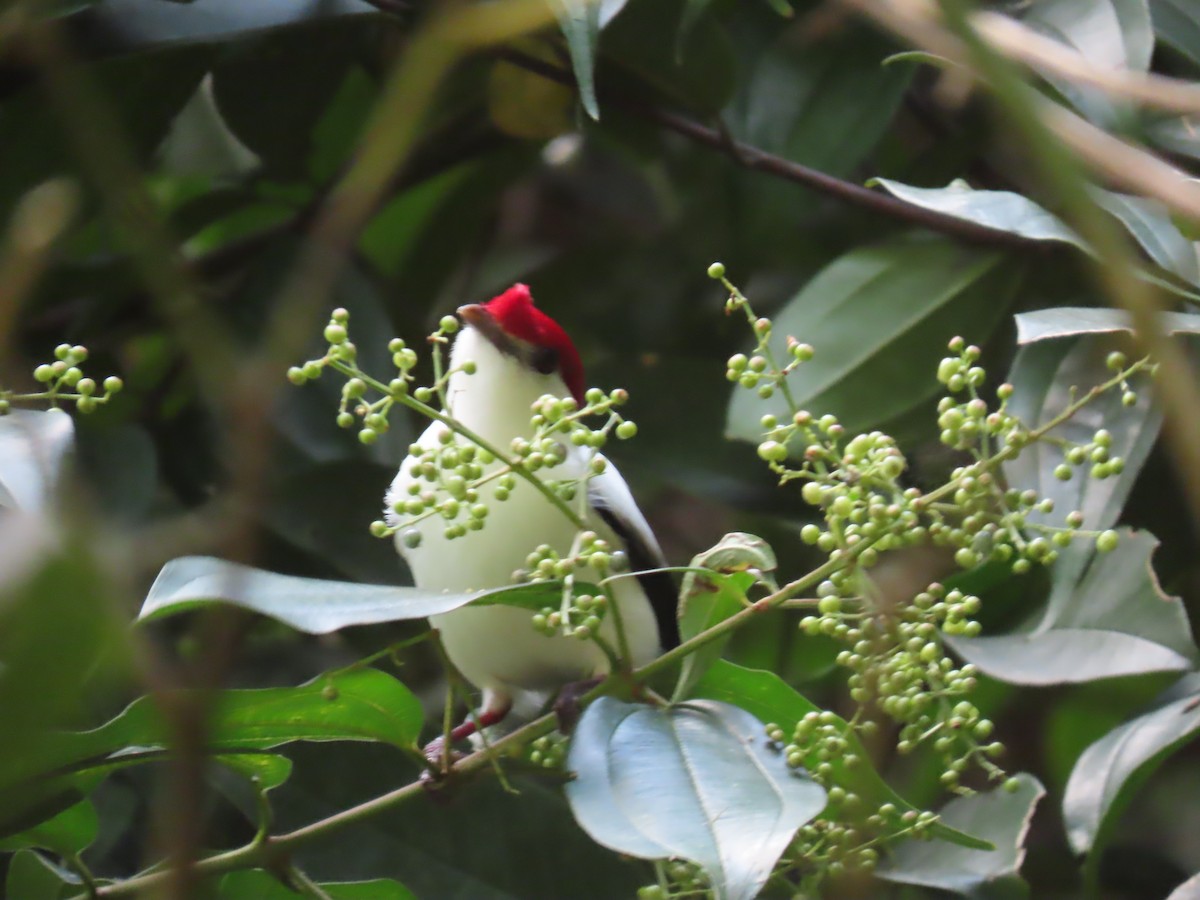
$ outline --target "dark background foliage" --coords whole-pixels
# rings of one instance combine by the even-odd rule
[[[94,415],[77,419],[77,447],[61,506],[67,548],[27,616],[0,622],[28,651],[20,668],[0,668],[0,708],[15,727],[96,727],[141,693],[173,684],[254,687],[297,684],[416,632],[415,623],[352,630],[319,639],[235,615],[174,619],[144,631],[134,646],[122,635],[158,569],[173,556],[206,552],[297,575],[403,585],[408,575],[390,546],[366,531],[419,423],[398,422],[370,448],[335,426],[336,385],[286,386],[284,367],[322,352],[319,334],[330,307],[348,308],[365,368],[388,372],[387,337],[419,343],[442,315],[522,281],[576,339],[592,385],[627,387],[640,436],[613,449],[674,564],[683,564],[730,530],[756,532],[775,547],[782,582],[820,561],[795,535],[811,514],[795,490],[778,490],[750,443],[760,410],[731,407],[723,360],[749,343],[744,321],[723,315],[724,294],[704,273],[717,258],[758,308],[814,345],[831,367],[810,400],[860,429],[885,428],[900,439],[919,483],[935,483],[954,464],[937,442],[933,372],[952,333],[982,345],[994,386],[1013,362],[1013,314],[1049,307],[1106,305],[1088,257],[1072,244],[983,229],[859,187],[870,177],[935,188],[965,177],[973,188],[1019,192],[1054,208],[1057,199],[1031,175],[1020,140],[975,95],[949,105],[938,69],[886,58],[906,48],[834,4],[797,1],[791,16],[750,0],[603,3],[594,74],[599,120],[577,103],[570,46],[553,26],[509,44],[462,56],[415,119],[403,162],[354,233],[321,232],[322,212],[389,91],[390,78],[439,4],[98,0],[0,8],[0,221],[51,223],[52,248],[0,283],[4,386],[31,390],[29,372],[63,341],[89,347],[88,372],[120,374],[126,390]],[[518,775],[515,797],[487,779],[445,804],[413,803],[302,849],[298,860],[316,881],[396,878],[421,898],[631,897],[650,869],[597,847],[575,825],[554,783]],[[1032,688],[984,680],[979,702],[1008,746],[1007,769],[1034,772],[1049,790],[1034,819],[1023,873],[1034,897],[1073,896],[1081,883],[1059,811],[1065,784],[1083,749],[1154,699],[1173,677],[1157,674]],[[127,877],[172,845],[171,829],[187,818],[203,846],[230,847],[252,836],[253,796],[228,771],[205,771],[202,787],[181,791],[164,765],[118,771],[95,791],[100,835],[83,856],[99,877]],[[1200,866],[1194,835],[1200,791],[1193,748],[1181,750],[1148,781],[1112,829],[1098,866],[1107,897],[1162,897]],[[273,795],[278,827],[289,830],[415,778],[416,768],[397,751],[376,745],[322,742],[295,749],[293,776]],[[1195,523],[1165,448],[1155,447],[1133,487],[1121,522],[1157,535],[1156,573],[1164,589],[1200,612]],[[776,612],[736,635],[729,658],[777,672],[820,706],[849,712],[831,643],[799,633],[796,614]],[[848,307],[814,320],[803,287],[832,261],[877,247],[894,301],[872,317]],[[1158,207],[1130,227],[1151,269],[1187,304],[1198,281],[1190,230]],[[1200,69],[1200,7],[1154,1],[1153,67],[1189,79]],[[978,577],[989,629],[1025,620],[1045,595],[1045,583]],[[1197,146],[1180,123],[1117,107],[1117,127],[1189,164]],[[913,803],[940,803],[934,764],[884,758],[880,770]],[[420,647],[386,664],[438,714],[441,682],[437,662]],[[328,290],[309,298],[295,274],[322,252],[312,236],[334,234],[347,254]],[[950,571],[936,553],[894,566],[897,594]],[[16,573],[36,550],[15,525],[0,531],[0,569]],[[0,856],[10,886],[42,883],[31,857]],[[1068,24],[1103,3],[1061,0]],[[921,889],[876,885],[871,896],[924,897]],[[220,896],[255,896],[261,886],[228,887]],[[82,597],[98,590],[113,598],[96,608]]]

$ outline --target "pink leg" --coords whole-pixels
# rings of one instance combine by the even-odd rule
[[[471,716],[450,731],[449,738],[452,745],[461,741],[476,733],[481,729],[489,727],[503,720],[511,709],[511,699],[506,697],[487,695],[482,709],[475,715]],[[445,761],[445,743],[446,735],[443,734],[429,742],[424,749],[425,756],[432,766],[441,770]],[[454,762],[453,753],[450,762]]]

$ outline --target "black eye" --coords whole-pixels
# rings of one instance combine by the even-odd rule
[[[532,367],[541,374],[548,375],[558,371],[559,365],[559,354],[557,350],[551,347],[539,347],[533,350],[530,360]]]

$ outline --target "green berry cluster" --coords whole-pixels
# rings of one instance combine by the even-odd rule
[[[615,550],[592,530],[578,532],[567,556],[560,556],[549,544],[543,544],[530,553],[525,562],[525,567],[513,573],[513,582],[563,581],[563,603],[556,609],[546,606],[531,618],[535,630],[548,636],[567,635],[582,639],[589,639],[597,635],[609,606],[609,597],[604,593],[577,592],[576,577],[585,570],[591,569],[587,575],[603,578],[610,573],[626,572],[630,566],[625,551]]]
[[[406,518],[401,526],[390,526],[382,521],[372,522],[371,532],[378,537],[387,537],[399,530],[405,544],[411,548],[419,545],[420,532],[412,526],[424,519],[439,516],[445,521],[444,537],[454,539],[483,528],[489,509],[481,497],[481,488],[490,481],[496,481],[495,493],[498,499],[505,499],[515,484],[515,476],[507,472],[485,473],[495,458],[490,452],[460,438],[449,427],[438,430],[436,444],[430,447],[415,443],[409,446],[408,474],[413,480],[408,483],[407,496],[393,501],[393,512]]]
[[[394,405],[411,393],[422,404],[432,399],[435,390],[427,387],[411,388],[418,356],[401,338],[393,338],[388,345],[397,374],[386,383],[371,378],[359,370],[357,346],[349,339],[349,312],[342,307],[334,310],[322,334],[329,345],[325,356],[288,369],[287,377],[293,384],[300,385],[320,378],[326,368],[332,368],[348,376],[343,386],[337,417],[338,426],[347,429],[358,428],[358,440],[365,445],[373,444],[389,429],[388,415]],[[443,342],[458,329],[458,322],[452,315],[443,318],[437,331],[430,337],[430,342]],[[380,394],[374,401],[367,399],[369,393]]]
[[[559,770],[564,769],[569,745],[569,737],[558,732],[553,732],[536,739],[529,744],[527,750],[527,758],[530,763],[545,769]]]
[[[114,375],[106,377],[100,385],[92,378],[84,375],[81,365],[88,359],[89,351],[82,345],[72,345],[64,343],[57,346],[54,352],[55,362],[37,365],[33,372],[33,379],[46,387],[41,391],[22,394],[0,389],[0,416],[9,413],[14,402],[44,401],[54,408],[64,402],[74,402],[78,411],[83,414],[91,413],[101,405],[108,403],[112,396],[120,392],[124,386],[122,379]]]
[[[657,866],[661,882],[640,887],[637,893],[638,900],[693,900],[710,897],[710,882],[705,872],[698,865],[682,860],[670,860]]]

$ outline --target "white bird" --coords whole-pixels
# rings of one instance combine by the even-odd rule
[[[532,405],[546,394],[584,401],[584,371],[573,343],[558,323],[535,307],[528,287],[519,283],[487,303],[462,306],[457,312],[464,325],[452,348],[445,411],[498,449],[507,451],[514,438],[531,438]],[[529,609],[495,605],[462,608],[431,618],[451,662],[483,695],[479,712],[450,733],[455,742],[503,719],[519,696],[542,694],[607,673],[610,662],[595,642],[564,635],[546,636],[533,628]],[[483,528],[452,540],[445,538],[443,520],[431,516],[413,525],[421,537],[414,547],[407,529],[396,534],[396,544],[419,588],[466,592],[506,585],[536,547],[545,544],[567,557],[578,528],[532,485],[519,478],[504,502],[490,501]],[[660,572],[613,580],[610,588],[626,633],[632,666],[642,665],[678,642],[674,588],[668,575]],[[611,464],[588,482],[588,506],[583,520],[614,550],[624,550],[634,572],[665,566],[661,550],[623,478]],[[565,461],[537,474],[545,481],[582,478],[595,451],[564,443]],[[394,527],[403,521],[394,506],[410,497],[409,485],[420,479],[411,453],[399,470],[387,494],[385,513]],[[417,441],[421,450],[437,447],[447,426],[434,421]],[[617,646],[612,613],[604,616],[600,636]],[[588,568],[576,572],[579,581],[595,583],[604,575]],[[474,363],[473,375],[462,369],[468,361]]]

